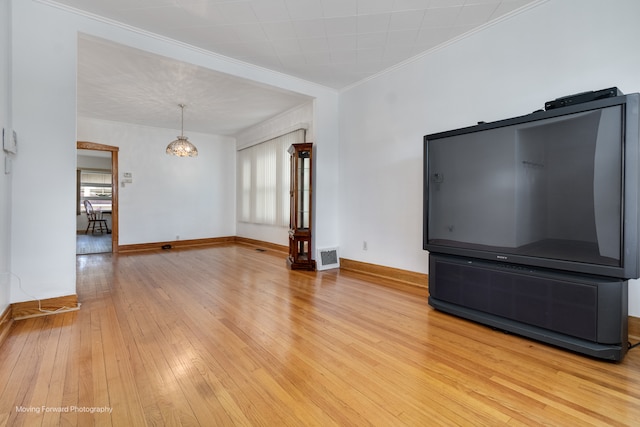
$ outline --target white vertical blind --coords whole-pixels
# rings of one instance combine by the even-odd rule
[[[244,222],[289,227],[289,191],[290,185],[289,168],[290,162],[287,150],[291,144],[305,142],[305,129],[300,129],[239,151],[238,152],[238,187],[240,191],[238,199],[238,220]]]

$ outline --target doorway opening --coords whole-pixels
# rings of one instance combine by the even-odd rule
[[[118,147],[89,142],[77,141],[76,220],[76,254],[81,255],[99,253],[114,253],[118,251]],[[90,211],[94,211],[93,216]]]

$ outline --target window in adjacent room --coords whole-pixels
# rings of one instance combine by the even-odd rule
[[[78,214],[84,213],[84,200],[90,201],[95,210],[106,212],[112,210],[112,175],[110,171],[78,169],[78,180],[77,210]]]

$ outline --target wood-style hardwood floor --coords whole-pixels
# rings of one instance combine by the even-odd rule
[[[559,425],[640,425],[640,347],[632,350],[621,364],[599,361],[497,331],[432,310],[427,304],[427,290],[347,271],[293,272],[285,268],[285,255],[272,251],[260,252],[248,245],[227,244],[205,248],[76,257],[80,311],[16,321],[0,350],[0,425],[227,426],[304,426]]]
[[[84,234],[78,233],[76,236],[76,254],[81,255],[101,253],[108,253],[112,252],[112,235],[107,233],[94,233]]]

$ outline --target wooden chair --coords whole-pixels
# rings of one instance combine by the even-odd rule
[[[95,228],[98,223],[100,233],[101,232],[109,232],[107,224],[106,219],[102,218],[102,214],[94,210],[90,201],[84,199],[84,205],[86,212],[88,221],[88,225],[85,234],[88,234],[90,227],[94,234],[96,230]]]

